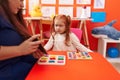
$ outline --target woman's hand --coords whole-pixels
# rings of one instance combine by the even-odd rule
[[[38,50],[39,44],[42,42],[40,40],[36,41],[33,40],[38,39],[36,38],[40,37],[40,34],[36,34],[38,35],[33,35],[33,36],[26,40],[21,44],[18,46],[18,49],[21,55],[25,55],[33,53]]]
[[[33,57],[38,59],[39,58],[45,55],[38,49],[37,51],[33,53]]]

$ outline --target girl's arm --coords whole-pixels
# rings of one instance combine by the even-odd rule
[[[94,52],[92,51],[84,46],[84,45],[81,44],[77,36],[73,33],[71,33],[70,36],[72,42],[75,47],[80,51],[89,52]]]
[[[51,36],[47,43],[46,43],[44,47],[46,50],[47,51],[52,49],[53,45],[53,40],[52,36]]]

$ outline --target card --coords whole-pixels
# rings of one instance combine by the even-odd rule
[[[66,61],[65,55],[44,55],[46,56],[42,56],[38,61],[38,64],[41,65],[65,65],[65,61]]]
[[[92,57],[88,54],[90,53],[84,52],[67,52],[68,59],[92,59]]]

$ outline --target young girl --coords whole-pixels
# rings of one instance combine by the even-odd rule
[[[70,28],[71,20],[70,16],[62,15],[57,15],[59,16],[55,16],[53,19],[53,22],[51,32],[52,30],[52,35],[47,43],[44,47],[48,52],[48,50],[59,51],[78,51],[76,50],[80,51],[89,52],[93,52],[89,49],[88,49],[79,42],[79,40],[75,34],[70,31]]]

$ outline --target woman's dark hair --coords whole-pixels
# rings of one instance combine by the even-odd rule
[[[14,27],[21,36],[25,39],[28,39],[26,38],[30,37],[30,35],[28,31],[27,27],[23,18],[22,11],[24,10],[20,9],[17,14],[13,14],[11,11],[10,7],[9,6],[9,1],[7,0],[0,0],[0,5],[2,8],[4,12],[4,14],[7,18],[9,22],[13,25],[14,25]],[[13,0],[13,1],[14,1],[15,0]]]

